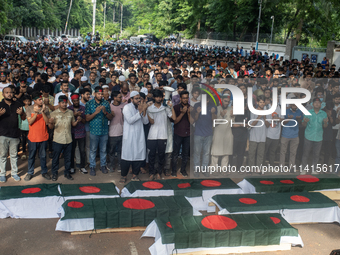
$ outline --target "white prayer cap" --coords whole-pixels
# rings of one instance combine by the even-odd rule
[[[102,88],[104,89],[105,88],[109,88],[109,86],[107,85],[103,85]]]
[[[130,94],[130,98],[135,97],[133,96],[139,95],[139,92],[135,91],[132,91]]]
[[[143,87],[140,92],[145,94],[146,96],[148,93],[148,89],[144,87]]]
[[[87,81],[88,80],[86,76],[82,76],[81,79],[82,83],[84,81]]]
[[[125,76],[121,75],[120,77],[119,75],[119,81],[123,82],[124,81],[126,80]]]
[[[48,82],[53,83],[56,79],[54,76],[50,78],[49,77]]]

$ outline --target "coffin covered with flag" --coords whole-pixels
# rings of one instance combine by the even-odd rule
[[[68,200],[64,202],[60,211],[60,219],[57,224],[56,230],[69,232],[113,228],[126,228],[147,226],[149,224],[157,217],[164,216],[168,217],[173,216],[189,215],[198,214],[193,209],[189,202],[182,196],[174,196],[170,197],[157,197],[135,198],[115,198],[93,199],[86,199]]]
[[[136,182],[129,182],[122,190],[121,197],[136,197],[159,196],[167,196],[180,195],[185,196],[195,209],[202,210],[214,211],[214,207],[208,207],[209,199],[216,194],[238,194],[243,193],[240,187],[235,184],[231,179],[226,178],[216,180],[202,179],[175,179],[154,181]]]
[[[112,183],[98,183],[94,184],[61,184],[59,187],[60,194],[62,195],[65,200],[75,199],[100,198],[110,198],[119,197],[119,189]]]
[[[290,223],[325,223],[340,222],[340,209],[335,202],[322,194],[318,192],[293,192],[291,193],[279,193],[257,194],[227,195],[217,195],[210,199],[219,209],[219,214],[252,213],[279,213]]]
[[[155,243],[149,248],[151,255],[166,254],[176,254],[207,251],[207,254],[220,254],[257,251],[289,250],[292,245],[299,245],[303,246],[302,240],[298,234],[298,230],[294,228],[279,214],[234,214],[232,215],[191,216],[158,217],[149,225],[141,237],[155,237]]]
[[[242,189],[244,193],[269,193],[292,192],[315,191],[333,191],[339,194],[340,198],[340,178],[333,175],[320,175],[316,176],[310,175],[301,175],[291,178],[284,177],[278,178],[272,178],[268,177],[264,178],[246,178],[238,184]]]
[[[0,188],[0,217],[3,218],[7,217],[18,218],[58,218],[58,209],[63,202],[58,189],[58,184],[35,184],[37,185],[21,186],[8,186]]]

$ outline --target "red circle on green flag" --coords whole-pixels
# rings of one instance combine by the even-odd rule
[[[271,181],[269,181],[263,180],[259,182],[262,184],[271,185],[275,183]]]
[[[309,202],[310,200],[310,199],[304,196],[296,195],[294,195],[290,197],[293,201],[300,202]]]
[[[300,175],[295,178],[299,179],[301,181],[311,183],[318,182],[319,180],[320,179],[316,177],[311,175]]]
[[[67,207],[76,208],[80,208],[84,206],[84,204],[80,202],[76,201],[72,201],[67,204],[69,206]]]
[[[100,192],[100,188],[92,186],[82,186],[84,187],[79,187],[80,190],[85,193],[98,193]]]
[[[281,222],[281,220],[279,218],[275,217],[270,217],[270,219],[275,223],[273,224],[277,224]]]
[[[155,204],[149,200],[136,198],[126,200],[123,204],[123,206],[130,209],[135,209],[140,210],[149,209],[155,207]]]
[[[167,222],[166,225],[167,227],[172,228],[172,226],[170,222]]]
[[[21,193],[26,194],[32,194],[40,192],[41,190],[41,189],[36,187],[34,188],[27,188],[22,190]]]
[[[228,217],[219,215],[210,215],[212,216],[208,216],[202,219],[201,224],[205,227],[209,229],[216,230],[228,230],[233,229],[237,227],[237,223],[232,219]]]
[[[206,187],[216,187],[221,186],[221,182],[213,180],[203,180],[202,182],[201,180],[201,185],[205,186]]]
[[[179,188],[186,188],[191,187],[190,183],[181,183],[177,185]]]
[[[158,182],[152,181],[147,181],[149,182],[144,182],[142,185],[147,188],[152,189],[159,189],[163,188],[163,184],[162,184]]]
[[[291,180],[280,180],[281,183],[286,184],[293,184],[295,183]]]
[[[250,198],[241,198],[238,200],[242,203],[247,204],[255,204],[258,202],[254,199]]]

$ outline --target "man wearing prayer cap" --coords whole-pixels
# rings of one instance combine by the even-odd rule
[[[141,98],[139,92],[135,91],[130,92],[131,103],[124,106],[123,111],[124,120],[123,131],[122,151],[121,160],[121,178],[120,183],[125,183],[126,181],[130,166],[132,165],[132,170],[133,174],[132,181],[139,181],[138,176],[140,169],[141,165],[146,157],[146,145],[144,133],[143,124],[148,124],[148,118],[146,114],[147,104],[145,103],[141,103]]]

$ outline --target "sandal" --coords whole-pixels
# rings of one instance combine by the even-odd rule
[[[118,182],[121,183],[126,183],[126,179],[127,181],[126,177],[121,177],[120,181]]]
[[[131,181],[139,181],[141,180],[137,177],[139,176],[135,176],[133,177],[132,177]]]

